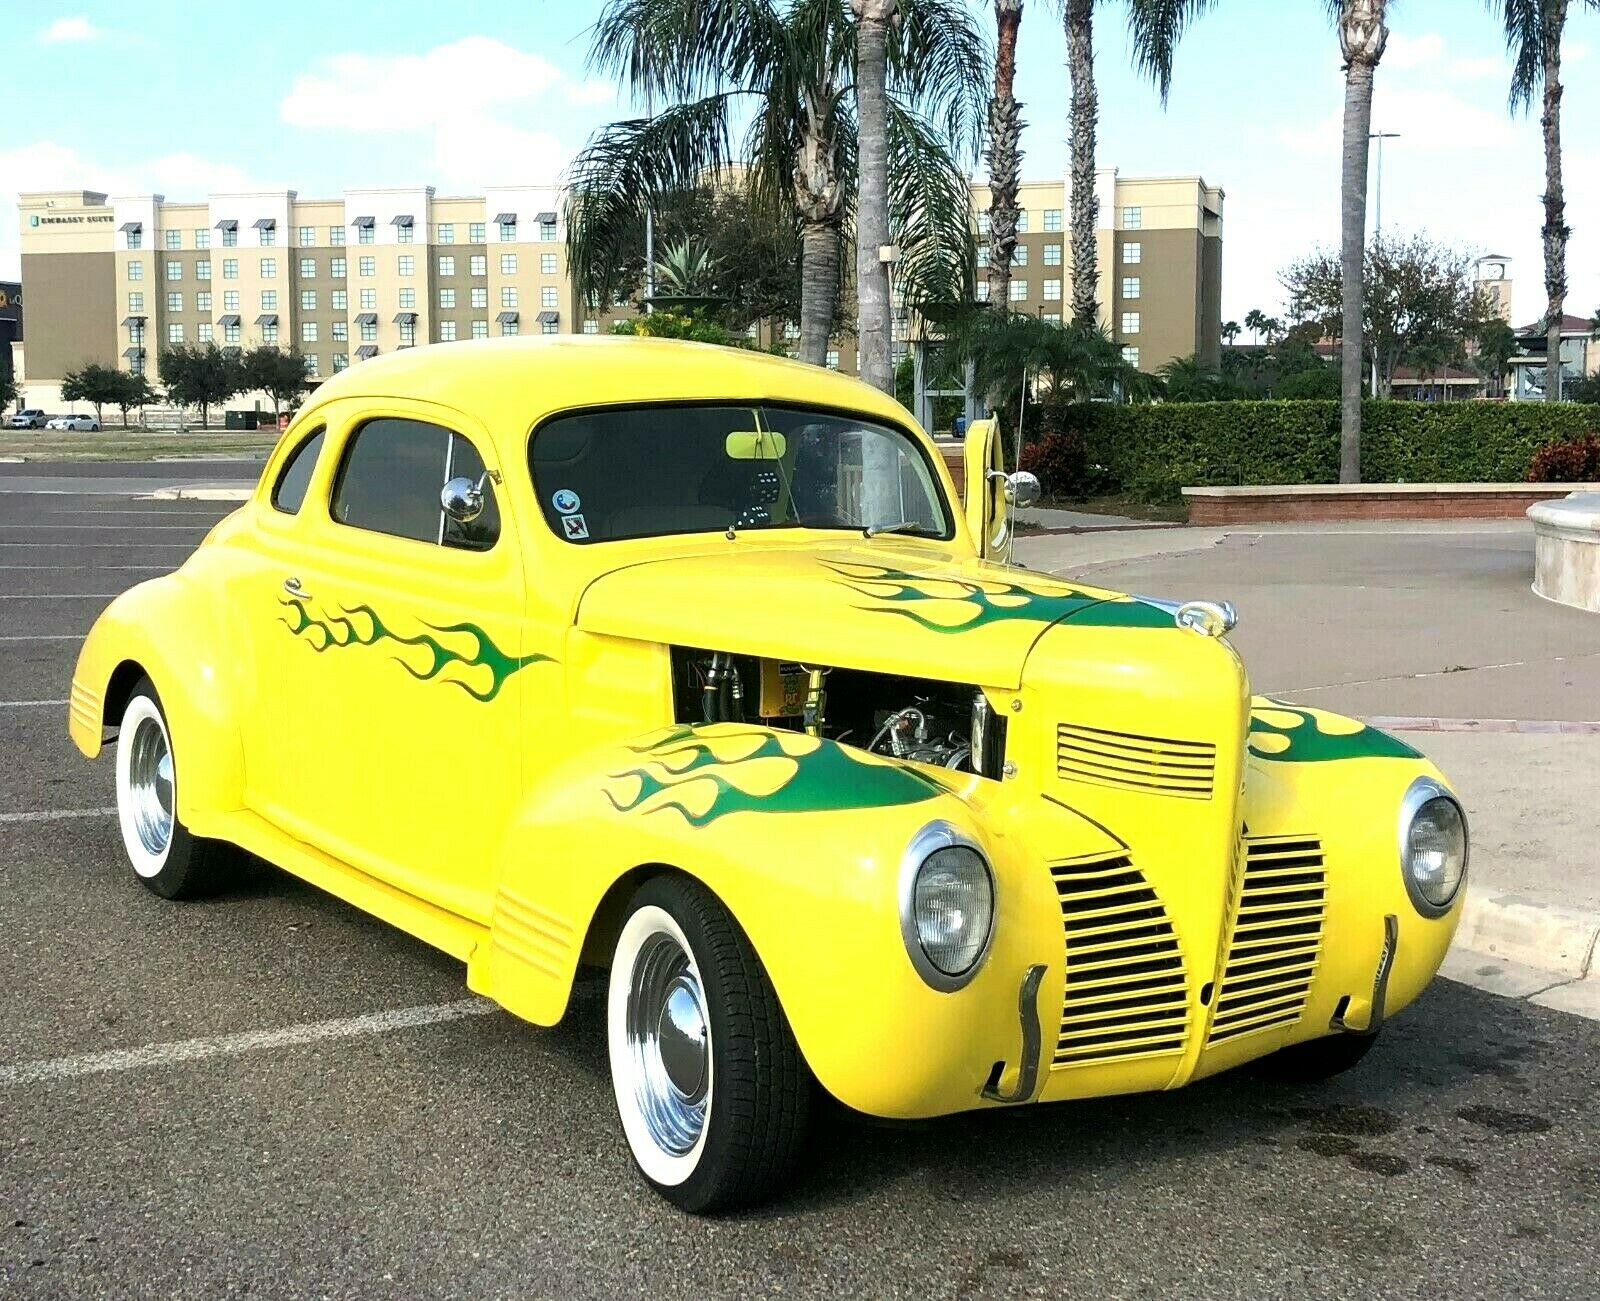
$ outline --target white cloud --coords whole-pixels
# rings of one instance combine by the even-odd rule
[[[80,16],[58,18],[40,33],[40,40],[47,43],[65,43],[91,41],[103,34],[87,17]]]
[[[1385,47],[1379,72],[1393,69],[1405,70],[1437,62],[1443,53],[1444,43],[1443,37],[1437,33],[1426,33],[1412,38],[1400,32],[1391,32]]]

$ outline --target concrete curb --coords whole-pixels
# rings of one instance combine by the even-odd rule
[[[1455,941],[1460,947],[1552,973],[1568,980],[1591,980],[1600,983],[1600,973],[1594,962],[1600,938],[1600,913],[1565,908],[1514,895],[1479,895],[1469,889]]]
[[[150,493],[142,495],[140,499],[169,501],[178,500],[241,502],[249,500],[253,492],[253,487],[220,487],[175,485],[158,489]]]

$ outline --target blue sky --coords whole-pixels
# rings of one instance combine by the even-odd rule
[[[9,57],[0,139],[0,205],[24,189],[80,187],[192,200],[214,190],[290,186],[306,196],[336,195],[346,187],[433,183],[441,194],[551,180],[594,127],[627,109],[585,70],[586,34],[599,0],[398,5],[357,1],[241,7],[180,2],[103,4],[0,0]],[[1100,161],[1130,175],[1198,172],[1225,189],[1224,316],[1280,306],[1277,273],[1290,258],[1337,237],[1338,147],[1343,78],[1321,0],[1226,0],[1185,37],[1167,110],[1130,71],[1118,3],[1101,5],[1098,65],[1101,93]],[[1386,147],[1382,209],[1386,229],[1424,230],[1461,245],[1512,256],[1518,322],[1537,318],[1544,304],[1538,231],[1542,170],[1537,119],[1505,112],[1506,66],[1497,26],[1476,0],[1401,0],[1392,7],[1390,45],[1379,73],[1375,125],[1403,133]],[[1600,17],[1575,12],[1567,38],[1566,160],[1571,248],[1569,311],[1600,310],[1600,62]],[[1023,18],[1018,93],[1025,106],[1025,178],[1059,177],[1065,165],[1066,90],[1062,39],[1052,5],[1032,0]],[[16,274],[16,220],[0,220],[0,275]],[[195,69],[229,69],[229,81],[196,76]],[[991,6],[971,0],[986,23]]]

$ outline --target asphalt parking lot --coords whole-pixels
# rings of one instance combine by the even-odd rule
[[[120,858],[108,758],[86,764],[66,740],[64,700],[78,639],[114,592],[176,566],[227,505],[0,492],[0,967],[0,1294],[16,1296],[920,1296],[1594,1296],[1600,1215],[1600,1024],[1442,981],[1394,1021],[1363,1066],[1334,1084],[1298,1090],[1235,1074],[1181,1092],[888,1128],[826,1116],[792,1196],[753,1216],[703,1222],[676,1214],[636,1180],[616,1125],[602,1048],[602,986],[584,985],[564,1026],[540,1031],[467,1001],[460,967],[426,947],[264,865],[215,900],[174,906],[139,888]]]

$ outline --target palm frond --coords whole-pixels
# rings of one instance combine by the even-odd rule
[[[901,250],[895,276],[909,304],[971,297],[975,278],[975,255],[970,217],[970,190],[966,176],[955,164],[933,126],[891,96],[888,102],[888,188],[890,226]]]
[[[985,128],[994,54],[987,31],[974,21],[968,5],[961,0],[900,0],[901,25],[891,32],[886,52],[889,87],[922,115],[940,126],[947,140],[947,149],[959,163],[976,160]]]
[[[609,0],[592,30],[589,64],[594,71],[618,77],[638,96],[686,100],[757,82],[783,45],[782,23],[770,0]]]
[[[1135,67],[1155,83],[1164,107],[1169,96],[1175,51],[1183,32],[1190,23],[1215,6],[1216,0],[1127,0],[1127,17]]]
[[[1511,112],[1528,109],[1541,88],[1543,83],[1546,0],[1487,0],[1487,8],[1502,21],[1506,49],[1511,58],[1512,72],[1508,97]]]

